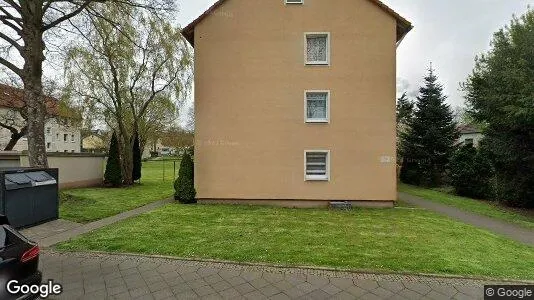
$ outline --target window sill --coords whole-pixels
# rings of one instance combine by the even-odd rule
[[[306,62],[305,65],[308,66],[328,66],[331,64],[328,62]]]
[[[328,124],[330,123],[329,120],[325,119],[317,120],[319,119],[313,120],[314,119],[309,119],[305,121],[308,124]]]
[[[306,176],[305,181],[329,181],[329,178],[328,177],[320,176]]]

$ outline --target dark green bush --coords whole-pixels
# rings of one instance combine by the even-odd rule
[[[135,182],[136,181],[141,179],[141,171],[142,165],[140,145],[139,137],[137,133],[134,135],[133,152],[133,161],[132,178]]]
[[[115,133],[113,133],[110,144],[104,177],[104,183],[111,186],[116,187],[122,185],[122,175],[120,157],[117,137]]]
[[[452,156],[450,164],[450,174],[451,182],[457,195],[479,199],[492,199],[492,192],[491,183],[493,175],[491,164],[484,150],[478,150],[471,145],[465,145],[458,149]]]
[[[183,156],[180,164],[179,175],[174,184],[175,192],[175,199],[182,203],[187,204],[196,203],[196,191],[194,187],[194,164],[190,154],[186,152]]]

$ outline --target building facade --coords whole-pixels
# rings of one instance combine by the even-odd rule
[[[45,144],[48,152],[79,153],[81,149],[80,130],[78,122],[74,122],[71,118],[62,116],[59,111],[58,100],[51,97],[44,97],[48,114],[45,126]],[[24,109],[23,90],[2,84],[0,84],[0,122],[3,126],[0,126],[0,150],[4,150],[11,138],[11,131],[4,126],[9,126],[15,128],[20,131],[24,127],[25,122],[20,113]],[[18,140],[17,144],[13,147],[12,151],[24,151],[28,149],[27,137],[23,136]]]
[[[182,31],[195,50],[195,185],[199,202],[252,203],[301,207],[326,205],[331,201],[350,201],[357,205],[376,206],[391,206],[396,198],[396,131],[395,108],[396,82],[396,47],[411,28],[411,24],[377,0],[307,0],[301,1],[267,0],[221,0]]]

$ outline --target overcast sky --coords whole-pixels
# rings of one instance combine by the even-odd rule
[[[464,81],[473,68],[475,55],[479,54],[488,49],[492,34],[500,28],[509,23],[513,14],[520,15],[526,11],[528,5],[534,6],[534,0],[384,0],[382,1],[414,24],[414,29],[408,34],[397,51],[398,68],[397,72],[398,94],[407,89],[411,95],[415,95],[430,62],[432,62],[445,88],[445,92],[449,97],[448,101],[454,107],[462,105],[464,101],[462,93],[459,89],[459,83]],[[213,4],[216,0],[179,1],[180,9],[178,16],[178,22],[184,27]]]

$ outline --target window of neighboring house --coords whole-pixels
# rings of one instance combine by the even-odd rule
[[[46,133],[49,134],[51,133],[51,128],[49,127],[46,128]]]
[[[47,149],[50,149],[51,148],[51,144],[49,141],[47,144]]]
[[[306,122],[311,123],[329,123],[329,113],[330,91],[305,91],[305,106]]]
[[[75,142],[75,137],[73,133],[71,136],[71,142]]]
[[[328,181],[330,174],[330,168],[329,164],[330,158],[330,152],[325,150],[314,150],[312,151],[305,151],[305,180],[310,181]]]
[[[68,150],[64,150],[64,153],[68,153]]]
[[[306,49],[305,56],[305,61],[307,65],[328,65],[330,60],[330,33],[306,33],[305,36],[306,43],[305,44]]]
[[[465,139],[464,144],[467,145],[474,145],[474,139],[470,138],[471,139]]]
[[[76,150],[71,150],[71,153],[74,153],[75,151]]]
[[[63,138],[64,142],[67,142],[68,140],[68,134],[64,134]]]

